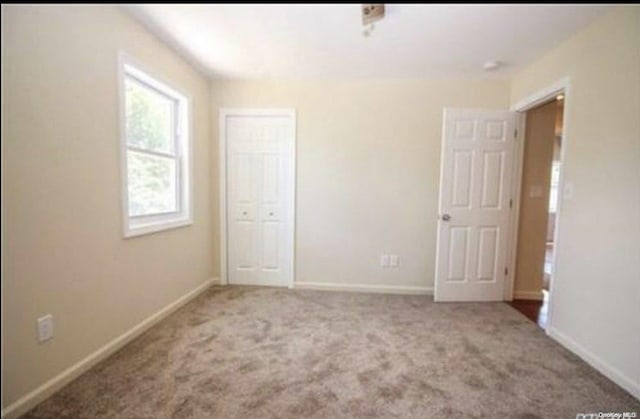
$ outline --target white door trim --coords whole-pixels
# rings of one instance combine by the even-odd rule
[[[512,194],[514,201],[514,206],[511,214],[510,237],[509,273],[505,282],[505,300],[513,300],[516,259],[516,248],[518,237],[519,213],[521,193],[521,184],[523,165],[525,133],[525,112],[554,98],[560,93],[564,93],[563,125],[562,146],[560,152],[560,168],[558,189],[559,195],[556,212],[554,236],[554,245],[557,250],[559,241],[560,221],[562,217],[563,197],[565,189],[564,180],[566,157],[569,135],[569,124],[568,111],[571,98],[570,90],[571,86],[571,81],[569,77],[565,77],[546,87],[522,99],[512,106],[511,110],[518,112],[518,132],[514,165],[514,182],[512,182]],[[553,288],[557,281],[556,275],[550,283],[547,320],[547,332],[552,329],[553,307]],[[554,251],[552,257],[552,265],[555,269],[557,262],[557,252]]]
[[[218,157],[219,171],[219,187],[220,235],[220,282],[222,286],[228,284],[227,247],[228,238],[227,229],[227,152],[226,129],[226,117],[231,116],[272,116],[289,117],[292,122],[292,140],[289,145],[289,152],[291,156],[288,169],[291,174],[287,180],[291,196],[288,210],[290,224],[286,226],[286,234],[288,243],[287,250],[290,254],[288,259],[290,262],[288,280],[288,287],[292,289],[295,281],[295,202],[296,162],[296,135],[297,131],[296,112],[295,108],[221,108],[219,112],[219,153]]]

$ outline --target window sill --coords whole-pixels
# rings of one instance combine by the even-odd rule
[[[125,239],[164,231],[188,226],[193,224],[193,220],[191,218],[187,219],[179,219],[172,221],[165,221],[138,225],[133,227],[129,226],[125,227],[124,236]]]

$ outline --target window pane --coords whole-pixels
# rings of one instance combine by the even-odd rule
[[[173,114],[175,105],[174,101],[147,87],[130,78],[126,78],[126,135],[128,144],[145,149],[168,153],[174,153],[173,134]]]
[[[129,216],[135,216],[157,214],[177,211],[176,178],[176,163],[174,159],[155,156],[129,150],[127,152],[128,184]]]

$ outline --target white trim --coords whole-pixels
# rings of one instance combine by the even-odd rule
[[[219,282],[217,278],[210,278],[189,292],[150,316],[127,331],[109,342],[97,350],[25,395],[1,411],[1,418],[16,418],[28,411],[76,378],[97,364],[111,355],[159,322],[201,294],[213,285]]]
[[[513,298],[516,299],[531,300],[535,300],[542,301],[544,297],[542,291],[515,291],[513,294]]]
[[[228,285],[227,264],[227,196],[226,188],[227,178],[226,174],[227,170],[226,132],[226,113],[221,109],[219,113],[219,123],[218,146],[219,153],[218,160],[219,174],[218,172],[219,182],[219,200],[220,256],[220,280],[222,285]]]
[[[150,223],[149,225],[143,226],[142,225],[135,228],[124,233],[124,238],[130,238],[147,234],[169,230],[191,225],[193,224],[193,220],[187,219],[183,220],[179,219],[174,221],[164,221],[160,223]]]
[[[533,93],[517,102],[516,104],[511,106],[511,111],[524,112],[545,103],[553,98],[559,93],[569,88],[570,84],[570,77],[565,77],[538,91]],[[565,100],[566,102],[566,95]]]
[[[637,399],[640,399],[640,384],[616,368],[612,366],[565,334],[550,325],[547,329],[547,334],[566,348],[580,357],[590,365],[624,389]]]
[[[226,118],[233,115],[238,116],[282,116],[290,118],[291,124],[291,137],[289,153],[290,157],[288,170],[290,174],[288,188],[291,194],[287,211],[286,235],[288,244],[287,249],[290,253],[288,257],[289,263],[287,267],[287,288],[293,288],[295,280],[295,220],[296,214],[295,210],[296,194],[296,159],[297,121],[295,108],[221,108],[219,112],[219,133],[218,137],[219,149],[219,174],[220,226],[220,266],[221,284],[228,285],[227,242],[228,238],[227,217],[227,155],[226,132]]]
[[[399,294],[406,295],[433,295],[433,287],[415,286],[389,285],[367,284],[328,283],[314,282],[294,282],[294,288],[299,289],[306,289],[332,291],[360,292],[365,293]]]
[[[129,238],[151,233],[187,226],[193,224],[194,191],[193,139],[194,134],[193,125],[192,97],[181,89],[174,88],[146,66],[121,49],[118,53],[117,62],[120,149],[121,191],[121,210],[123,237]],[[166,215],[152,215],[145,217],[130,217],[128,210],[127,159],[128,146],[126,139],[125,90],[125,79],[127,74],[171,97],[179,103],[178,111],[176,139],[181,136],[180,146],[174,150],[175,154],[170,157],[176,160],[178,199],[179,203],[177,212]],[[186,120],[185,126],[180,126],[180,120]]]
[[[288,237],[289,243],[289,247],[291,250],[289,279],[288,288],[292,289],[294,287],[296,262],[295,255],[296,241],[295,243],[296,221],[296,196],[297,164],[297,115],[295,109],[290,109],[290,114],[292,119],[291,130],[292,140],[288,144],[292,147],[289,151],[291,158],[289,161],[289,171],[291,180],[290,191],[290,205],[288,209],[289,215],[288,220],[292,221],[289,227],[289,233]]]
[[[135,81],[135,83],[143,87],[151,87],[154,92],[162,96],[166,99],[173,100],[177,97],[185,96],[184,94],[171,86],[171,85],[155,75],[153,71],[149,71],[148,67],[140,62],[124,51],[120,51],[121,63],[124,67],[125,73],[131,76]]]
[[[445,140],[445,136],[447,121],[447,113],[449,108],[443,108],[440,145],[441,150],[439,162],[440,168],[439,175],[438,198],[436,221],[436,228],[437,232],[436,237],[436,248],[434,272],[434,285],[433,290],[434,298],[435,300],[435,290],[438,286],[438,274],[440,271],[440,263],[439,246],[443,239],[441,233],[440,219],[442,214],[442,192],[444,183],[445,169],[444,164],[446,151]]]
[[[517,246],[517,237],[521,196],[520,188],[524,153],[525,129],[525,112],[552,99],[559,93],[564,93],[562,146],[560,150],[560,158],[561,164],[558,185],[559,193],[555,219],[554,240],[554,248],[558,250],[560,238],[560,223],[563,212],[564,175],[566,167],[566,159],[569,142],[569,120],[568,115],[569,105],[572,98],[571,91],[571,81],[569,77],[565,77],[517,102],[511,109],[520,113],[519,133],[516,147],[518,148],[519,158],[515,163],[518,167],[516,172],[518,177],[513,181],[516,187],[513,191],[514,209],[512,216],[510,229],[514,240],[510,246],[513,250]],[[549,286],[548,301],[547,324],[547,330],[552,329],[553,314],[554,288],[559,278],[555,274]],[[514,285],[516,258],[516,249],[513,253],[509,266],[509,274],[507,278],[509,290],[513,291]],[[553,272],[557,272],[557,251],[553,251],[552,259]]]

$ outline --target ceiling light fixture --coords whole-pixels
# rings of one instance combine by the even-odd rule
[[[564,98],[564,94],[559,94],[556,96],[556,100],[558,101],[562,101]]]
[[[385,4],[362,4],[362,24],[364,25],[371,24],[383,18],[385,14]]]
[[[372,33],[375,28],[374,22],[381,20],[385,14],[385,8],[384,4],[362,4],[362,24],[365,26],[362,33],[364,37],[369,37]]]

